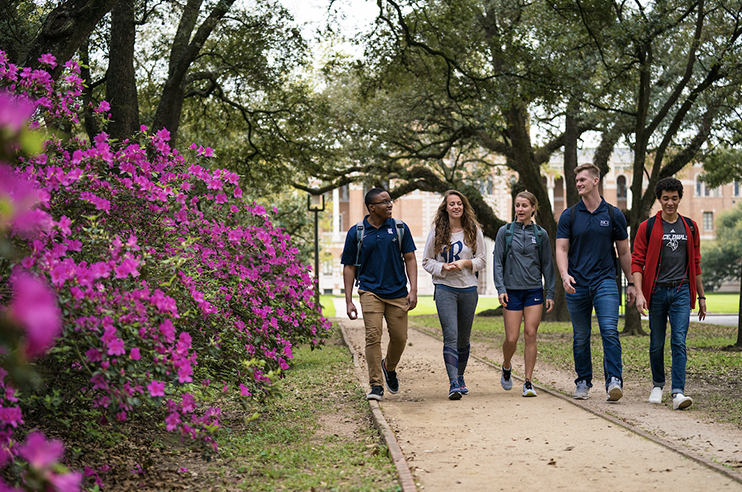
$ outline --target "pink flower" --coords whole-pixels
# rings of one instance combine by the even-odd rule
[[[19,273],[12,276],[12,280],[14,296],[9,310],[11,317],[26,329],[26,340],[25,353],[28,358],[35,358],[41,356],[53,345],[55,339],[60,333],[62,328],[60,312],[57,303],[56,297],[52,290],[41,280],[27,273]]]
[[[165,319],[159,328],[159,332],[164,336],[166,342],[171,343],[175,340],[175,329],[170,319]]]
[[[165,396],[164,393],[164,386],[165,386],[164,382],[160,382],[153,380],[150,384],[146,385],[149,392],[152,397],[161,397]]]
[[[27,461],[31,467],[41,470],[50,467],[58,462],[62,456],[64,451],[64,447],[61,441],[55,440],[51,440],[47,441],[43,433],[39,432],[32,432],[28,437],[26,443],[19,450],[19,455]]]
[[[181,421],[180,416],[176,413],[170,413],[166,418],[166,428],[169,432],[177,428],[177,426]]]
[[[125,344],[120,338],[116,338],[108,343],[108,348],[107,355],[123,355],[126,353],[125,348]]]
[[[101,101],[96,112],[101,113],[106,112],[110,110],[110,106],[108,102],[106,101]]]
[[[41,55],[41,57],[37,60],[43,64],[48,65],[53,69],[57,66],[56,60],[54,56],[48,53],[46,54]]]
[[[19,132],[33,113],[35,109],[34,105],[27,99],[22,97],[9,94],[4,91],[0,91],[0,128],[8,128],[12,134]]]
[[[132,360],[139,360],[141,359],[140,350],[139,348],[131,348],[129,358]]]

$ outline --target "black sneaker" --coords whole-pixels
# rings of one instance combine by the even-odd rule
[[[375,400],[379,401],[383,398],[384,392],[383,387],[378,385],[376,385],[371,387],[371,390],[367,396],[367,400]]]
[[[385,364],[385,358],[382,361],[382,368],[385,378],[387,387],[390,393],[394,394],[398,393],[399,389],[399,383],[397,378],[396,371],[387,371]]]

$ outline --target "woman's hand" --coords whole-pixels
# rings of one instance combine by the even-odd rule
[[[498,296],[500,304],[504,307],[507,307],[508,299],[509,301],[508,295],[507,293],[503,293]]]

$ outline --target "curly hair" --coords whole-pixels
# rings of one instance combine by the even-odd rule
[[[655,193],[657,200],[661,199],[662,193],[664,191],[670,192],[677,191],[680,199],[684,198],[683,197],[683,189],[684,187],[681,181],[675,178],[671,177],[667,177],[662,179],[657,182],[655,189]]]
[[[437,255],[442,252],[445,247],[451,247],[451,228],[447,211],[447,200],[450,195],[456,195],[461,199],[463,206],[463,213],[461,219],[461,224],[464,230],[464,243],[471,249],[473,253],[476,253],[476,249],[477,229],[479,226],[475,213],[468,200],[461,192],[454,190],[449,190],[444,195],[443,201],[438,208],[433,223],[436,232],[435,233],[434,254]]]

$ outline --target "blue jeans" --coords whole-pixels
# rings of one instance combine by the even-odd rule
[[[615,279],[609,278],[589,287],[585,286],[575,286],[576,293],[572,294],[567,293],[566,298],[573,327],[573,351],[577,376],[574,382],[585,381],[590,388],[593,375],[590,343],[592,310],[595,309],[601,334],[604,353],[603,360],[603,368],[607,386],[612,377],[616,377],[622,381],[622,373],[621,346],[617,329],[618,319],[619,295]]]
[[[650,341],[649,356],[653,382],[654,386],[663,388],[665,383],[664,352],[667,323],[668,317],[671,325],[671,334],[670,338],[672,357],[672,393],[683,393],[685,384],[687,355],[686,350],[686,338],[689,326],[690,310],[690,289],[688,284],[684,284],[679,287],[656,287],[651,296],[649,308]]]

